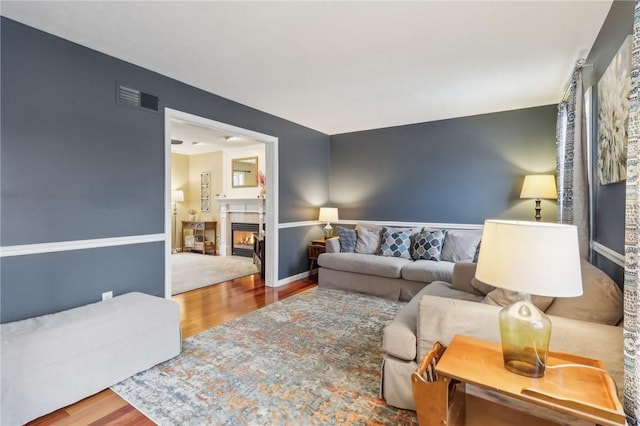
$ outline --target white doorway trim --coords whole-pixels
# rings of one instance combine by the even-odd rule
[[[238,127],[181,111],[165,108],[165,242],[165,298],[171,298],[171,237],[172,227],[171,220],[172,216],[170,199],[171,189],[171,120],[176,119],[222,131],[226,131],[250,138],[265,143],[266,174],[268,178],[266,184],[266,209],[265,222],[266,230],[265,286],[276,287],[278,283],[278,242],[279,238],[277,225],[278,217],[278,138],[269,135]]]

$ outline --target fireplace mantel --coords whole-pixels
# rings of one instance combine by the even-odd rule
[[[253,220],[246,220],[250,218],[255,220],[258,225],[258,229],[262,230],[264,221],[265,209],[265,199],[259,198],[215,198],[219,206],[219,215],[220,237],[219,252],[221,256],[226,256],[231,254],[231,247],[228,243],[231,238],[231,221],[240,218],[242,222],[253,222]]]

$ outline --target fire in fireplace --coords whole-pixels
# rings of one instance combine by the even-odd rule
[[[232,256],[233,255],[248,257],[252,257],[253,255],[254,234],[257,234],[259,229],[259,225],[252,223],[231,223]]]

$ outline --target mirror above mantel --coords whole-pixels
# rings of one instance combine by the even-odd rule
[[[232,188],[239,188],[258,187],[258,159],[257,155],[252,157],[237,158],[231,160],[232,178]]]

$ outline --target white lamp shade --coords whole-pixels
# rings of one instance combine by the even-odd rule
[[[538,222],[487,220],[484,225],[476,273],[476,278],[484,283],[509,290],[543,296],[560,297],[574,297],[582,294],[582,284],[578,244],[577,229],[574,225]]]
[[[520,198],[543,199],[557,199],[557,189],[554,175],[526,175],[524,181],[520,196]]]
[[[321,209],[320,207],[319,217],[318,221],[325,222],[335,222],[339,220],[338,215],[338,209],[336,208],[326,207],[322,207]]]
[[[175,190],[171,191],[171,201],[174,202],[183,202],[184,200],[184,192],[181,190]]]

